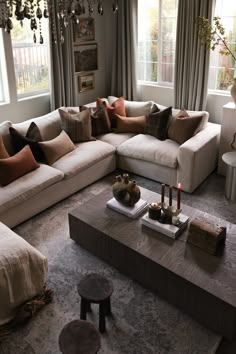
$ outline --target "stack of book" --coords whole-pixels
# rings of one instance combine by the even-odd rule
[[[125,206],[120,203],[113,197],[113,198],[108,201],[107,200],[106,206],[122,214],[134,219],[140,215],[147,207],[147,203],[145,200],[141,199],[133,206],[127,207],[129,206]]]
[[[147,212],[141,219],[143,225],[144,225],[169,237],[173,239],[176,239],[183,230],[187,227],[189,219],[189,217],[183,214],[179,214],[180,219],[178,225],[169,224],[160,222],[157,220],[150,219]]]

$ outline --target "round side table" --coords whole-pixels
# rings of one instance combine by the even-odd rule
[[[78,292],[81,298],[81,303],[80,320],[86,320],[86,313],[92,310],[90,306],[92,302],[93,303],[99,304],[99,330],[102,334],[106,330],[105,321],[105,317],[111,314],[111,307],[110,298],[113,291],[113,286],[111,281],[100,275],[95,273],[91,273],[83,278],[79,283],[77,287]]]
[[[228,152],[222,155],[222,159],[224,163],[225,163],[227,167],[226,174],[225,193],[226,196],[229,200],[236,201],[236,151],[234,152]]]
[[[60,351],[64,354],[95,354],[99,351],[101,343],[100,335],[94,325],[86,321],[78,320],[73,320],[64,326],[59,336],[59,345]]]

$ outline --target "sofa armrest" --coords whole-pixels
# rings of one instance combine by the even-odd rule
[[[187,192],[193,192],[198,185],[212,172],[213,172],[217,165],[218,154],[220,134],[221,128],[220,124],[208,123],[207,127],[191,138],[181,145],[179,148],[177,159],[178,159],[177,176],[177,181],[181,183],[183,190]]]

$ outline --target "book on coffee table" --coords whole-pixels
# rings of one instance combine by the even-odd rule
[[[133,206],[130,207],[126,206],[125,206],[120,203],[113,197],[113,198],[108,201],[107,200],[106,206],[118,212],[131,218],[135,218],[139,216],[147,207],[147,203],[145,200],[141,199]]]
[[[141,219],[142,224],[153,229],[154,230],[159,232],[173,239],[176,239],[180,234],[187,226],[188,225],[189,217],[183,214],[179,214],[180,219],[179,222],[178,226],[171,224],[163,223],[153,219],[149,218],[148,213],[146,213]]]

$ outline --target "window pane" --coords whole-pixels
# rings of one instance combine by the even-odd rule
[[[42,33],[44,41],[44,44],[39,44],[39,38],[37,39],[37,43],[33,43],[33,31],[30,30],[30,20],[25,19],[22,28],[18,21],[14,20],[14,27],[11,33],[15,71],[17,90],[17,94],[27,96],[41,93],[49,91],[49,59],[48,24],[48,20],[42,18]],[[35,35],[39,37],[39,32]]]
[[[138,3],[138,80],[167,83],[173,83],[175,52],[176,29],[177,19],[177,0],[139,0]]]
[[[228,56],[220,54],[220,50],[222,50],[223,46],[218,45],[215,50],[210,52],[210,66],[209,75],[208,88],[212,90],[219,90],[228,91],[233,82],[234,73],[234,69],[236,65],[231,55]],[[236,57],[236,3],[229,0],[216,0],[216,6],[214,16],[219,16],[223,25],[225,29],[225,35],[227,39],[227,43],[230,49]]]

